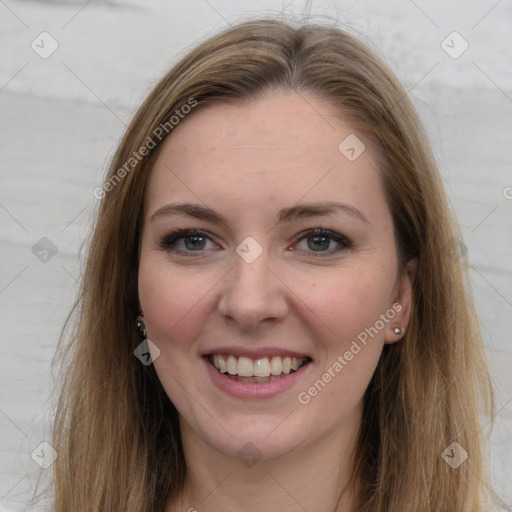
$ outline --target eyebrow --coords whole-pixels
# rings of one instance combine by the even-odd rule
[[[278,214],[279,222],[290,222],[296,219],[330,215],[338,211],[342,211],[359,220],[366,224],[371,224],[360,210],[349,204],[337,202],[318,202],[298,205],[281,209]],[[228,220],[223,216],[214,210],[210,208],[195,204],[187,203],[171,203],[160,208],[151,215],[151,221],[162,215],[169,215],[190,216],[202,220],[218,224],[228,225]]]

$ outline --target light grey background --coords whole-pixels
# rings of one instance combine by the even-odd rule
[[[338,23],[374,47],[404,82],[428,129],[450,198],[460,222],[471,265],[471,278],[497,393],[497,410],[490,449],[493,480],[501,497],[512,506],[512,320],[512,133],[511,126],[512,102],[512,5],[511,0],[445,1],[395,0],[383,2],[359,1],[273,1],[259,2],[218,0],[164,1],[44,1],[0,0],[0,233],[1,255],[0,278],[1,348],[0,367],[0,511],[25,511],[39,474],[44,479],[51,469],[42,470],[33,459],[50,462],[50,448],[37,448],[43,440],[50,441],[49,420],[53,414],[50,394],[53,387],[50,365],[62,324],[76,292],[80,270],[79,249],[90,229],[90,220],[98,204],[91,191],[101,185],[108,161],[135,108],[168,67],[197,42],[234,22],[263,14],[275,15],[282,11],[297,18],[309,15],[321,22],[323,15],[338,18]],[[32,249],[45,236],[58,252],[42,253]],[[50,51],[52,43],[59,46],[53,54],[43,59],[30,45],[42,53]],[[43,249],[50,250],[49,242],[43,241]]]

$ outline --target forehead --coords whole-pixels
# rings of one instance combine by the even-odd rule
[[[255,100],[238,104],[216,103],[196,111],[175,128],[166,141],[151,173],[147,193],[148,213],[175,199],[191,201],[222,209],[226,215],[256,215],[260,212],[270,212],[300,201],[342,200],[364,206],[371,217],[372,210],[387,209],[378,173],[377,162],[369,148],[370,144],[334,111],[333,107],[316,96],[280,91]]]

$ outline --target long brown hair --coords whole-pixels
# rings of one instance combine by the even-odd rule
[[[178,496],[185,482],[186,468],[181,444],[177,412],[161,386],[152,365],[144,366],[133,354],[140,341],[135,329],[138,306],[137,275],[145,186],[165,136],[172,136],[172,116],[198,110],[211,102],[244,101],[278,87],[327,99],[336,111],[369,137],[379,158],[384,190],[393,217],[398,250],[402,263],[417,257],[418,267],[414,285],[412,315],[405,339],[385,347],[366,394],[354,470],[360,483],[355,510],[373,512],[431,511],[478,512],[485,510],[485,490],[489,484],[484,465],[483,433],[479,415],[490,420],[495,403],[477,318],[468,286],[468,262],[457,254],[458,233],[426,135],[404,88],[375,54],[351,35],[335,27],[311,24],[299,27],[274,19],[260,19],[236,25],[198,45],[163,77],[136,113],[115,154],[107,176],[83,274],[83,288],[66,325],[74,327],[69,336],[62,335],[63,379],[52,444],[59,454],[54,466],[55,512],[163,511],[167,497]],[[443,452],[455,441],[469,456],[457,469],[446,462]]]

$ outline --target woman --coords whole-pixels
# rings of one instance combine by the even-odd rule
[[[237,25],[197,46],[164,77],[141,106],[117,150],[103,188],[94,194],[103,197],[86,264],[78,317],[54,430],[56,511],[300,510],[319,511],[485,511],[487,486],[479,412],[491,417],[493,396],[475,312],[468,290],[466,265],[457,258],[458,235],[428,142],[406,93],[387,68],[365,46],[339,29],[314,25],[295,28],[283,22],[263,19]]]

